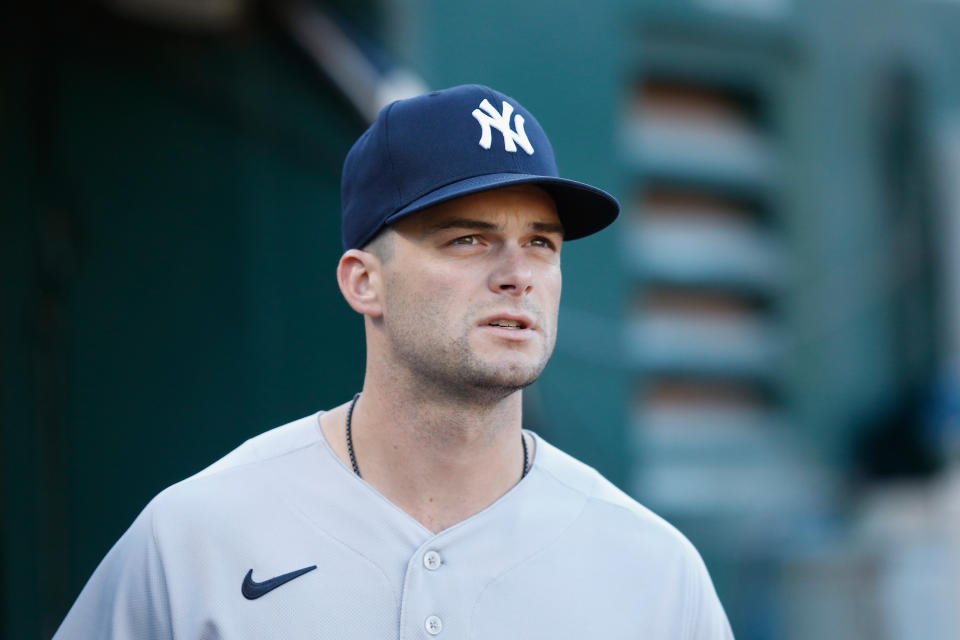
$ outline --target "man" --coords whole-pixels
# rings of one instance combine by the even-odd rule
[[[612,197],[596,188],[559,178],[550,144],[536,120],[514,100],[484,86],[462,86],[389,105],[349,152],[343,171],[343,253],[336,272],[345,301],[364,318],[367,358],[363,391],[344,405],[282,426],[251,440],[203,472],[168,489],[153,500],[101,563],[58,631],[57,638],[497,638],[730,639],[730,629],[699,555],[677,531],[616,489],[594,471],[521,428],[521,389],[537,379],[554,348],[561,283],[560,255],[564,242],[596,232],[614,220],[620,208]]]

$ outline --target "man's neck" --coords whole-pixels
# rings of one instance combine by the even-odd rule
[[[487,507],[510,489],[520,478],[525,465],[521,438],[521,392],[517,391],[496,402],[482,403],[433,397],[422,387],[412,394],[397,393],[397,386],[371,385],[369,377],[352,415],[352,439],[358,465],[363,478],[388,499],[432,531],[437,532],[465,519]],[[326,438],[340,458],[350,467],[345,428],[349,403],[323,416],[322,425]],[[527,439],[529,456],[532,461],[532,438]],[[387,393],[377,391],[386,388]]]

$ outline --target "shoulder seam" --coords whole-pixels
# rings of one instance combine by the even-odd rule
[[[597,470],[587,465],[583,465],[590,470],[593,479],[589,492],[581,488],[574,486],[560,478],[548,468],[540,467],[544,472],[548,474],[559,483],[571,490],[585,497],[588,502],[607,505],[616,509],[627,513],[638,521],[642,521],[645,514],[658,523],[684,546],[690,549],[696,550],[684,534],[673,525],[651,510],[643,505],[634,501],[643,512],[639,514],[636,510],[612,500],[598,496],[594,491],[599,483],[606,480]],[[622,491],[614,485],[612,485],[616,491]],[[629,495],[623,494],[632,500]]]
[[[164,599],[166,618],[165,622],[171,638],[174,636],[172,608],[167,579],[165,562],[163,556],[162,548],[157,537],[156,526],[156,508],[150,508],[149,513],[149,522],[151,539],[157,555],[160,572],[160,579],[162,583]]]
[[[589,501],[606,504],[628,512],[636,516],[635,512],[627,507],[614,501],[597,496],[594,490],[599,482],[603,480],[603,476],[592,467],[587,466],[592,477],[592,481],[589,492],[584,489],[574,486],[570,483],[563,480],[549,469],[541,468],[558,482],[571,490],[583,495]]]
[[[592,481],[590,487],[590,492],[584,491],[582,488],[575,486],[561,478],[550,469],[544,466],[538,466],[537,468],[548,474],[559,483],[580,494],[592,499],[594,497],[592,490],[596,487],[597,483],[601,477],[599,473],[592,467],[588,465],[583,465],[589,470],[592,477]]]

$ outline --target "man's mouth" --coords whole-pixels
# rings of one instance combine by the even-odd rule
[[[495,319],[488,323],[488,326],[492,326],[508,328],[521,329],[526,329],[526,324],[522,322],[517,320],[503,319]]]
[[[480,326],[484,326],[519,331],[535,329],[535,321],[532,316],[522,313],[511,313],[507,312],[488,316],[480,321]]]

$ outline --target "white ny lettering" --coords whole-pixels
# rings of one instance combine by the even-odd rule
[[[510,117],[515,108],[504,100],[501,114],[485,98],[480,104],[478,109],[473,110],[472,115],[481,124],[482,132],[479,142],[480,146],[485,149],[490,149],[492,142],[491,126],[497,129],[503,134],[505,151],[510,152],[516,152],[518,143],[529,156],[533,154],[534,150],[527,137],[524,128],[524,117],[519,114],[514,115],[515,131],[510,128]]]

